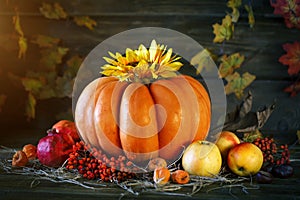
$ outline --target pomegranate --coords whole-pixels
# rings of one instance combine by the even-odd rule
[[[80,138],[78,133],[74,122],[67,120],[60,120],[51,127],[54,129],[56,129],[56,132],[59,133],[64,134],[66,138],[68,138],[67,142],[73,143],[80,140]]]
[[[44,165],[51,167],[58,167],[62,165],[72,151],[73,146],[76,142],[80,140],[77,130],[75,126],[74,122],[69,121],[65,120],[62,120],[53,125],[52,129],[48,130],[46,136],[40,139],[37,148],[37,156],[40,162]]]

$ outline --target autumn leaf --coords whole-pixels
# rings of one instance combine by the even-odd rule
[[[192,58],[190,62],[191,64],[192,65],[196,67],[196,74],[200,74],[205,67],[207,68],[211,65],[212,61],[211,54],[207,49],[203,49],[203,50],[199,52],[194,56]]]
[[[17,32],[19,36],[24,36],[24,34],[21,26],[20,19],[19,15],[17,10],[16,9],[16,14],[17,15],[13,16],[13,22],[15,31]]]
[[[48,48],[59,45],[60,39],[44,35],[37,35],[37,37],[36,35],[32,41],[32,43],[34,43],[38,45],[39,47],[44,48]]]
[[[0,94],[0,112],[1,112],[4,105],[6,101],[7,97],[8,96],[4,94]]]
[[[297,81],[288,86],[284,89],[284,92],[290,93],[290,96],[293,97],[297,95],[300,91],[300,80],[298,81]]]
[[[68,48],[57,46],[59,47],[48,48],[41,50],[41,52],[42,56],[40,61],[41,65],[42,66],[47,70],[52,71],[56,69],[57,64],[61,64],[62,62],[63,57],[68,53],[69,49]]]
[[[57,77],[56,82],[56,92],[57,96],[61,98],[64,97],[70,97],[71,99],[72,95],[73,87],[74,80],[70,80],[70,78],[64,76],[62,77]]]
[[[20,60],[23,56],[24,58],[27,50],[28,45],[27,47],[27,39],[25,37],[21,36],[20,35],[18,42],[19,48],[18,57]]]
[[[44,83],[40,80],[36,78],[23,77],[25,78],[21,78],[21,81],[23,86],[25,90],[33,94],[37,94],[42,88],[44,85]]]
[[[300,130],[297,130],[296,135],[297,133],[298,142],[300,145]]]
[[[239,54],[240,53],[235,53],[229,56],[225,55],[224,54],[221,58],[221,62],[219,68],[219,73],[221,78],[223,78],[233,73],[235,69],[239,68],[244,61],[244,56]]]
[[[75,16],[73,20],[74,20],[75,23],[79,26],[84,26],[90,30],[94,30],[94,27],[97,26],[97,22],[89,17],[90,16]]]
[[[296,41],[293,44],[287,43],[283,45],[283,49],[287,52],[279,58],[279,62],[280,62],[285,65],[288,65],[288,74],[291,75],[297,75],[300,71],[300,42]]]
[[[15,31],[17,32],[19,36],[18,41],[19,50],[18,54],[18,58],[20,59],[25,56],[27,49],[27,40],[24,36],[24,34],[21,26],[20,19],[19,15],[17,10],[16,9],[16,14],[17,15],[13,16],[13,22]]]
[[[227,3],[227,7],[231,8],[232,10],[231,16],[232,18],[232,22],[236,23],[238,21],[240,14],[239,9],[237,9],[241,6],[242,2],[241,0],[229,0]]]
[[[247,72],[245,72],[241,77],[240,74],[237,72],[233,73],[235,74],[230,75],[225,78],[227,82],[227,83],[225,87],[225,91],[227,95],[233,93],[235,94],[238,99],[239,99],[243,96],[243,92],[245,88],[249,86],[255,79],[256,77],[253,75]]]
[[[39,9],[42,15],[47,18],[50,19],[55,19],[57,20],[62,19],[66,19],[68,15],[67,14],[64,9],[63,9],[59,3],[49,4],[47,3],[43,3],[41,7]]]
[[[253,138],[254,134],[260,134],[256,131],[262,128],[268,120],[275,108],[275,103],[272,104],[268,106],[264,105],[262,107],[261,105],[259,110],[253,111],[252,108],[253,102],[253,98],[252,94],[249,90],[248,93],[241,103],[240,104],[236,106],[234,110],[227,113],[226,116],[223,128],[223,130],[238,132],[249,133],[247,139]]]
[[[80,67],[83,61],[83,58],[79,57],[81,56],[76,55],[74,56],[72,56],[67,62],[67,67],[65,71],[64,72],[64,76],[71,78],[74,78],[77,74],[78,70]]]
[[[36,104],[36,100],[34,96],[30,93],[28,93],[27,104],[26,102],[25,113],[26,115],[28,120],[36,118],[35,117],[35,112]]]
[[[213,33],[215,34],[215,38],[213,40],[214,43],[221,43],[225,40],[228,40],[232,38],[234,30],[234,24],[232,23],[232,19],[230,15],[226,15],[224,19],[223,17],[222,23],[221,25],[216,23],[216,24],[213,25]]]
[[[281,15],[284,19],[285,23],[288,28],[291,28],[296,27],[294,28],[300,29],[300,5],[299,0],[272,0],[274,1],[270,1],[272,7],[274,7],[274,14],[279,15]]]
[[[248,13],[248,22],[251,28],[253,28],[255,23],[255,19],[252,7],[251,5],[245,5],[245,8]]]

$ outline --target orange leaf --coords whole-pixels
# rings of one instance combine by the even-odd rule
[[[290,96],[293,97],[297,95],[298,92],[299,94],[300,90],[300,81],[297,81],[295,82],[284,89],[284,92],[290,93]]]

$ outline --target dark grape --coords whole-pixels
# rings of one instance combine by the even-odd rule
[[[273,167],[272,172],[272,173],[275,177],[282,178],[287,178],[292,176],[293,175],[293,171],[294,171],[292,166],[288,164],[280,164],[282,165],[277,165]]]
[[[258,183],[260,183],[267,184],[272,183],[273,179],[273,175],[271,173],[263,171],[259,171],[256,175],[256,179]]]

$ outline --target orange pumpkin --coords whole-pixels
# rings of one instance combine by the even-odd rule
[[[148,70],[138,70],[132,72],[140,66],[138,65],[133,69],[129,69],[125,75],[115,76],[116,71],[112,72],[109,70],[113,64],[120,66],[124,69],[137,60],[143,58],[139,57],[131,57],[133,51],[129,54],[126,49],[126,57],[111,54],[116,60],[105,59],[111,64],[108,66],[104,66],[104,72],[110,72],[107,77],[102,77],[95,80],[87,85],[82,92],[76,104],[75,117],[76,125],[83,140],[94,147],[101,149],[113,156],[117,156],[125,153],[128,158],[138,163],[140,163],[159,156],[167,160],[176,160],[185,146],[196,140],[202,140],[206,138],[210,127],[211,113],[211,108],[209,95],[203,85],[195,79],[189,76],[176,74],[169,77],[156,71],[151,70],[152,63],[148,64]],[[165,49],[153,42],[148,52],[147,63],[154,60],[159,64],[162,69],[165,66],[178,68],[178,62],[175,62],[175,58],[168,56],[169,52],[165,53]],[[153,73],[157,73],[159,78],[153,78]],[[156,48],[155,53],[151,52],[151,47]],[[135,77],[139,77],[138,81]]]

